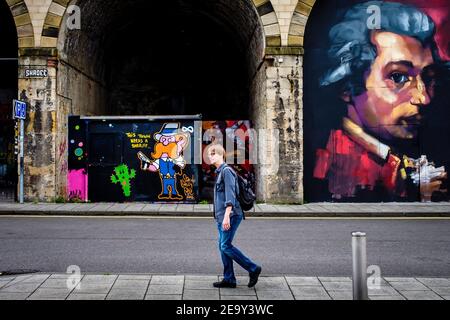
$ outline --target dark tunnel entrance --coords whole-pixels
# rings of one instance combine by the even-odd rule
[[[0,2],[0,37],[2,41],[0,48],[0,66],[2,75],[0,78],[0,202],[5,201],[12,201],[15,197],[17,181],[17,168],[14,150],[15,136],[15,123],[12,119],[12,101],[17,97],[18,87],[18,44],[16,26],[9,7],[5,1]]]
[[[205,120],[251,119],[251,95],[254,75],[262,58],[262,49],[264,44],[263,33],[258,14],[251,1],[205,0],[171,0],[160,2],[138,1],[87,0],[78,2],[82,15],[82,30],[68,31],[62,28],[60,53],[63,65],[62,72],[69,78],[66,96],[72,91],[78,92],[81,97],[71,96],[73,114],[96,115],[163,115],[202,114]],[[79,90],[70,90],[77,85]]]

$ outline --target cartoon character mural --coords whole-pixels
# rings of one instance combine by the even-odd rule
[[[449,96],[450,80],[450,38],[443,33],[448,32],[449,3],[437,0],[421,1],[358,1],[317,1],[306,30],[305,49],[305,135],[307,176],[305,185],[307,201],[413,201],[448,200],[447,175],[450,163]],[[329,42],[323,41],[328,34]]]
[[[160,200],[183,200],[183,196],[178,193],[177,186],[177,176],[182,176],[182,169],[186,167],[186,162],[183,156],[183,151],[188,147],[190,135],[181,132],[179,123],[166,123],[160,131],[154,135],[154,138],[157,142],[154,147],[154,152],[151,154],[152,160],[147,157],[143,152],[138,152],[138,157],[141,162],[141,170],[153,172],[158,172],[161,180],[162,190],[158,198]],[[181,172],[175,171],[177,166]]]

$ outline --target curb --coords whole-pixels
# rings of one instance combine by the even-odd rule
[[[266,211],[268,212],[254,212],[246,213],[246,218],[259,218],[263,217],[278,218],[365,218],[363,217],[380,218],[450,218],[450,212],[431,212],[427,213],[421,212],[277,212]],[[8,216],[12,215],[17,216],[64,216],[81,217],[96,216],[100,217],[117,216],[128,217],[126,216],[171,217],[213,217],[213,212],[202,211],[190,212],[169,211],[165,212],[137,211],[79,211],[63,210],[59,211],[51,210],[0,210],[0,216]]]

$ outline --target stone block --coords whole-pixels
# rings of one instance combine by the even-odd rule
[[[183,285],[157,285],[151,284],[148,289],[148,290],[147,294],[156,295],[181,295],[183,292]]]
[[[213,290],[184,290],[183,296],[183,300],[219,300],[219,290],[215,289]]]

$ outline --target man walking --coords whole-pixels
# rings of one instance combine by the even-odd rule
[[[225,149],[220,145],[214,144],[209,146],[207,154],[211,164],[216,168],[217,178],[214,191],[214,214],[218,226],[219,236],[219,247],[224,268],[224,277],[222,281],[214,283],[213,286],[217,288],[236,288],[236,281],[233,264],[233,260],[249,272],[250,279],[248,285],[251,289],[258,282],[258,278],[261,272],[261,267],[255,264],[238,249],[232,245],[232,241],[243,218],[243,212],[237,198],[238,191],[236,174],[225,162]]]

